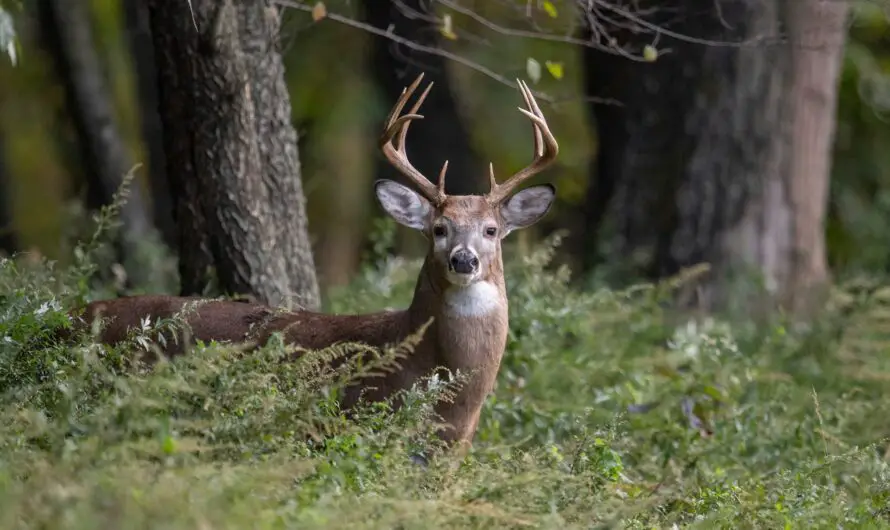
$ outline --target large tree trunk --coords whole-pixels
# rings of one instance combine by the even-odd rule
[[[177,235],[173,221],[172,202],[165,169],[165,158],[162,135],[162,127],[158,111],[157,76],[147,8],[143,0],[124,0],[123,7],[124,19],[129,46],[134,68],[140,113],[141,134],[148,156],[148,174],[151,193],[152,210],[155,225],[170,248],[177,248]]]
[[[407,150],[413,165],[435,183],[444,160],[449,160],[448,177],[446,181],[446,192],[450,194],[470,194],[486,192],[488,185],[488,171],[470,144],[469,137],[450,87],[446,64],[443,58],[410,50],[383,37],[374,35],[371,64],[372,70],[387,106],[381,114],[381,121],[404,87],[411,83],[420,72],[425,72],[424,83],[435,83],[420,112],[428,118],[412,125]],[[389,0],[363,0],[364,16],[368,23],[380,29],[392,28],[394,33],[413,42],[434,47],[439,45],[439,29],[422,18],[430,12],[432,3],[416,0],[396,2]],[[378,157],[377,178],[402,179],[391,166]]]
[[[168,175],[177,205],[177,221],[180,231],[182,291],[188,294],[202,291],[210,279],[207,268],[214,266],[223,291],[250,294],[273,306],[290,301],[311,309],[318,307],[319,297],[305,220],[304,201],[298,179],[296,136],[290,123],[290,104],[283,84],[281,62],[273,43],[277,43],[278,9],[260,1],[239,7],[232,1],[193,0],[194,23],[188,3],[177,0],[152,0],[149,6],[159,79],[159,90]]]
[[[320,302],[318,283],[308,229],[306,206],[302,183],[296,131],[292,122],[292,110],[279,43],[281,17],[278,6],[266,5],[263,1],[241,2],[238,8],[241,33],[241,40],[250,79],[254,107],[256,136],[262,167],[262,180],[271,203],[272,224],[280,251],[284,256],[291,292],[301,294],[295,302],[315,308]]]
[[[609,212],[617,231],[616,256],[625,260],[643,251],[651,276],[662,277],[700,262],[709,262],[714,270],[695,292],[704,308],[724,308],[739,301],[753,302],[760,293],[737,289],[750,284],[750,272],[760,274],[769,297],[794,310],[812,305],[804,299],[828,281],[823,229],[838,68],[843,43],[846,3],[809,0],[786,4],[772,0],[724,2],[705,11],[691,0],[678,0],[665,8],[679,8],[684,15],[670,29],[699,38],[739,42],[766,35],[767,39],[740,47],[713,46],[661,40],[674,51],[652,64],[616,65],[615,60],[588,57],[589,76],[615,81],[623,92],[623,112],[596,110],[600,135],[615,135],[605,145],[592,197],[613,182],[615,192]],[[801,47],[802,34],[812,35],[826,47]],[[788,29],[788,41],[777,39],[783,27]]]
[[[88,189],[88,207],[94,209],[109,204],[133,163],[116,123],[112,101],[93,42],[91,24],[87,5],[80,2],[70,3],[59,0],[47,0],[38,4],[43,39],[53,58],[61,81],[64,86],[68,110],[77,133],[77,140]],[[130,187],[129,197],[121,212],[122,231],[116,245],[119,257],[128,273],[129,282],[138,285],[152,273],[139,265],[139,247],[150,235],[151,227],[138,181]]]

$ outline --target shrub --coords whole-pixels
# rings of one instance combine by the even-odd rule
[[[388,403],[364,406],[349,420],[338,409],[337,396],[344,383],[367,367],[325,368],[325,361],[362,347],[353,344],[310,353],[295,363],[278,362],[290,350],[276,338],[251,356],[232,345],[200,344],[188,355],[150,370],[130,363],[131,354],[177,320],[147,323],[114,349],[94,342],[89,332],[60,343],[54,333],[67,325],[66,310],[104,290],[92,281],[92,244],[81,246],[70,268],[18,260],[0,261],[0,448],[0,523],[4,528],[56,527],[73,528],[161,526],[170,528],[319,527],[427,528],[556,527],[884,527],[890,526],[886,421],[878,419],[889,406],[886,295],[877,285],[844,286],[816,325],[800,329],[777,318],[768,325],[700,318],[678,326],[666,302],[671,285],[639,285],[625,290],[579,290],[570,285],[566,269],[548,270],[557,236],[527,255],[507,259],[512,328],[496,391],[486,405],[474,448],[464,458],[445,452],[434,443],[431,405],[450,390],[433,378],[404,394],[406,406],[394,413]],[[353,284],[328,302],[333,311],[363,311],[408,303],[419,262],[377,258]],[[375,366],[386,366],[411,347],[411,341],[378,357]],[[414,463],[421,452],[429,465]]]

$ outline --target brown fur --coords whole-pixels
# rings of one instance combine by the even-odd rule
[[[305,311],[279,312],[266,306],[247,302],[212,300],[200,304],[187,318],[193,339],[263,344],[274,332],[283,331],[286,342],[309,349],[319,349],[338,342],[358,342],[378,347],[397,344],[416,331],[432,317],[432,322],[414,353],[401,361],[399,370],[388,375],[363,381],[361,385],[348,390],[343,406],[349,408],[355,404],[362,389],[367,400],[382,400],[399,390],[409,387],[420,378],[431,374],[436,367],[475,372],[451,403],[442,402],[436,412],[452,427],[441,434],[446,441],[471,441],[484,400],[493,387],[507,339],[508,311],[500,252],[481,278],[498,286],[499,301],[497,310],[480,317],[466,317],[449,313],[442,300],[446,290],[451,289],[439,264],[428,258],[422,268],[416,284],[414,297],[408,309],[360,315],[333,315]],[[104,343],[113,344],[125,339],[129,328],[138,327],[143,318],[168,318],[200,298],[146,295],[91,302],[81,311],[72,312],[81,325],[90,325],[98,315],[107,321],[98,338]],[[456,197],[442,207],[442,211],[465,223],[480,213],[479,209],[491,210],[480,197]],[[182,344],[168,341],[164,354],[174,356],[184,353]],[[472,199],[474,209],[467,211],[467,199]]]

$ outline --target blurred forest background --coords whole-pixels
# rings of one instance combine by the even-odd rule
[[[533,231],[512,236],[522,246],[557,229],[569,232],[557,260],[570,266],[580,281],[617,281],[666,276],[700,262],[714,263],[722,282],[739,262],[756,264],[763,284],[790,301],[831,277],[885,274],[890,268],[890,46],[890,8],[878,1],[799,2],[803,9],[765,0],[635,2],[420,0],[299,2],[281,1],[280,43],[299,151],[299,175],[306,200],[312,254],[322,292],[350,281],[369,252],[419,252],[420,237],[371,238],[387,229],[373,197],[372,180],[392,176],[376,145],[385,115],[399,93],[421,70],[437,83],[408,139],[409,155],[420,170],[434,179],[443,160],[449,159],[448,187],[452,194],[485,191],[489,160],[501,180],[530,161],[532,140],[526,119],[515,109],[522,101],[513,79],[528,79],[561,146],[557,166],[534,180],[555,182],[559,200],[550,215]],[[137,234],[140,249],[125,246],[119,291],[178,291],[176,255],[187,246],[177,225],[174,194],[180,189],[165,160],[162,120],[158,112],[158,78],[149,7],[172,3],[131,0],[4,2],[0,34],[16,35],[0,65],[0,252],[29,251],[67,262],[74,237],[81,237],[83,213],[108,203],[124,172],[137,162],[136,186],[122,214],[123,230]],[[178,28],[187,32],[193,22],[185,18]]]

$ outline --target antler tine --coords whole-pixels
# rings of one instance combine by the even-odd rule
[[[448,160],[446,160],[443,165],[440,171],[438,183],[438,193],[440,198],[444,197],[446,196],[445,191],[445,178],[448,166]]]
[[[403,89],[401,96],[388,115],[384,131],[380,139],[380,146],[386,158],[399,172],[410,180],[421,194],[429,200],[437,204],[441,202],[445,195],[436,186],[413,166],[408,159],[405,146],[407,134],[411,121],[424,118],[417,112],[433,86],[431,81],[407,114],[399,116],[406,103],[416,90],[425,75],[421,73],[410,86]],[[439,180],[444,180],[444,168]]]
[[[493,166],[490,164],[490,174],[491,190],[488,195],[488,200],[493,203],[501,202],[512,193],[515,188],[531,177],[547,168],[555,161],[558,154],[558,144],[547,123],[545,118],[532,93],[524,81],[516,79],[528,110],[519,106],[519,110],[531,120],[534,134],[534,159],[532,163],[510,177],[507,181],[498,185],[494,176]]]

